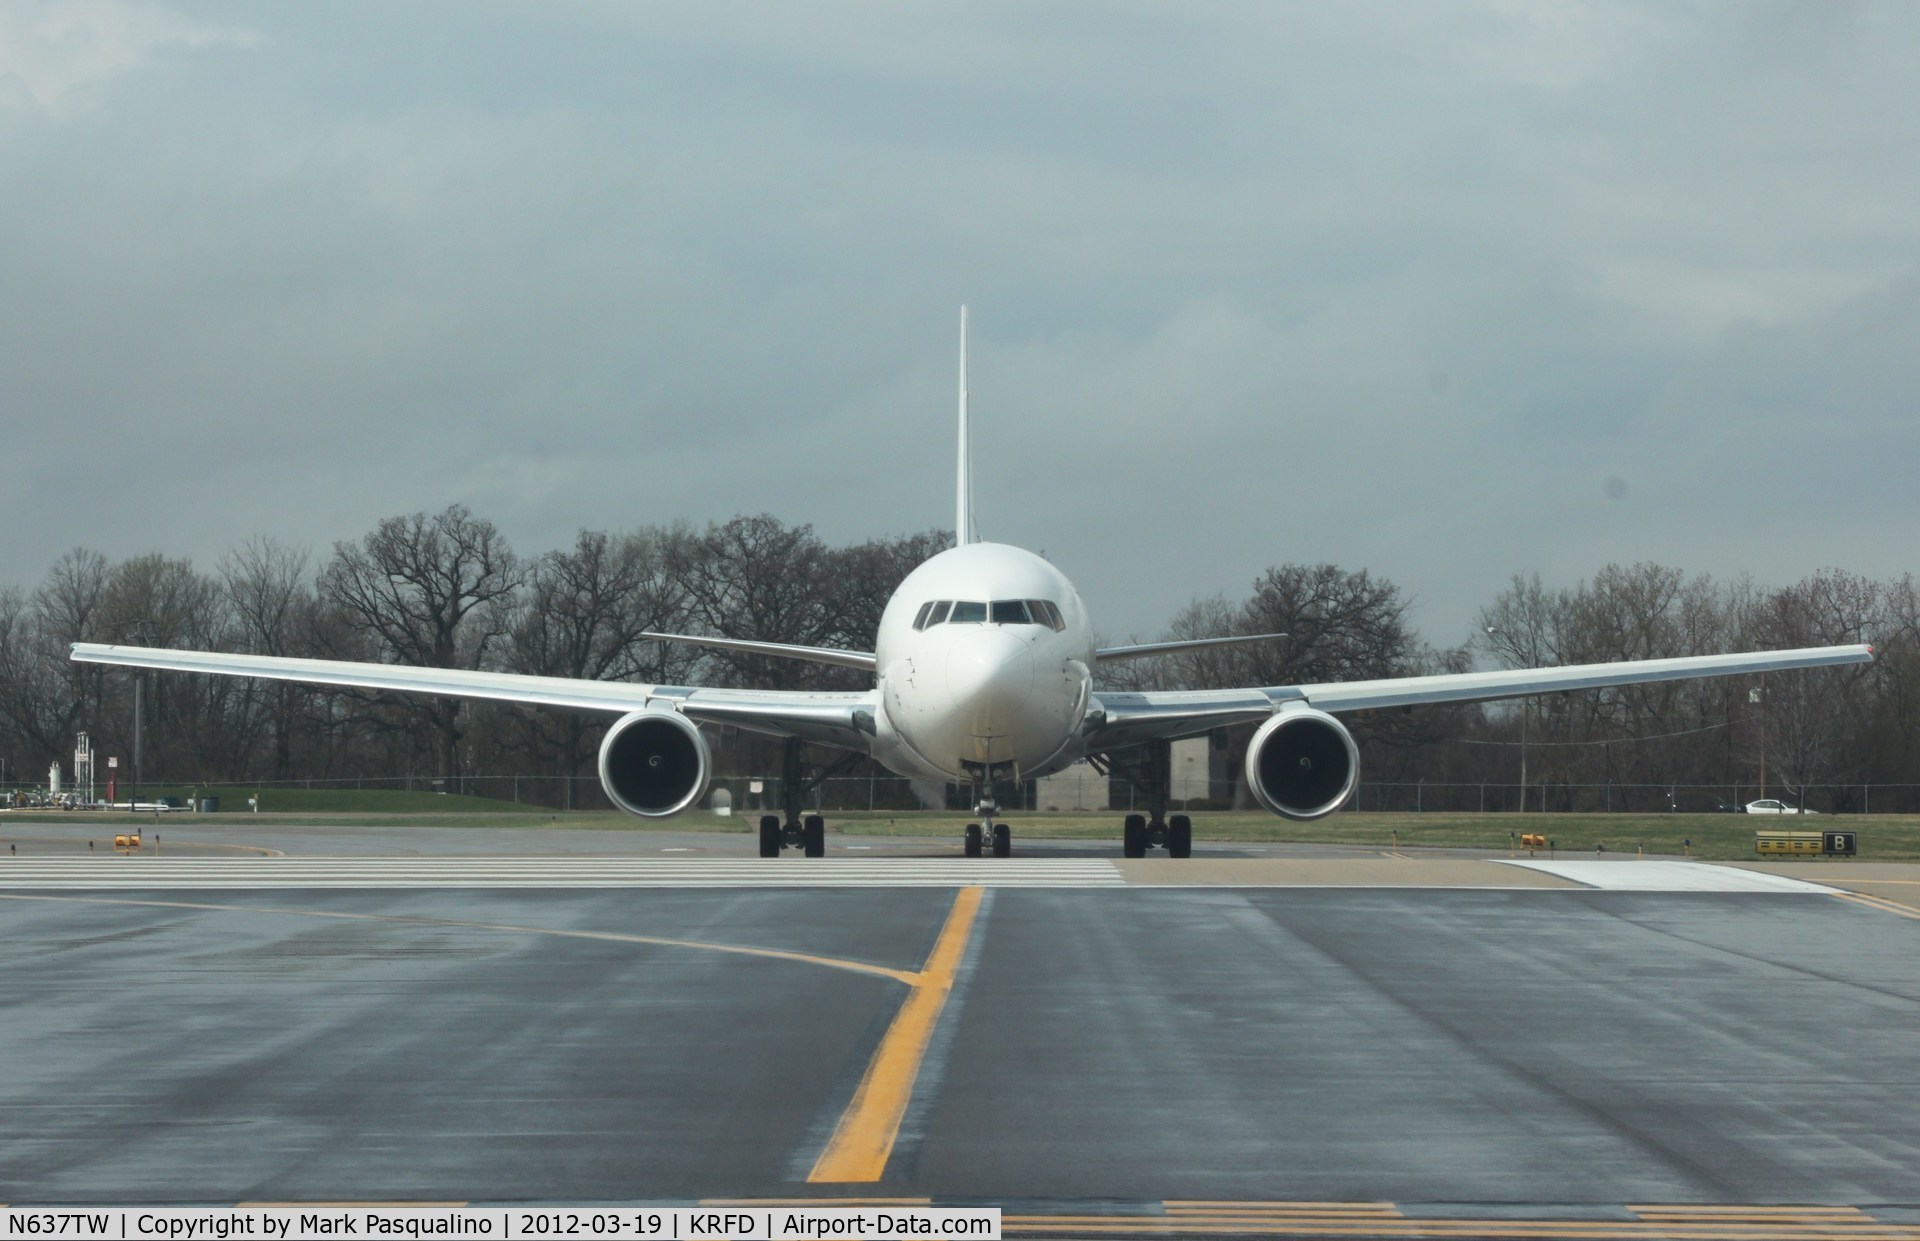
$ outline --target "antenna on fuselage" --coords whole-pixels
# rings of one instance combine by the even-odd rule
[[[960,315],[960,354],[958,400],[958,444],[957,499],[955,531],[956,547],[968,544],[976,539],[972,517],[972,501],[967,350],[968,307],[962,305]]]

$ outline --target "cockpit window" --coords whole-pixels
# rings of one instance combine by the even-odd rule
[[[1013,625],[1045,625],[1056,631],[1065,630],[1064,617],[1056,604],[1044,599],[1024,600],[995,600],[990,603],[974,601],[933,601],[923,604],[916,615],[913,623],[916,630],[925,630],[944,623],[991,623]]]
[[[991,603],[991,620],[998,624],[1030,624],[1035,623],[1031,617],[1026,602],[1019,600],[996,600]]]

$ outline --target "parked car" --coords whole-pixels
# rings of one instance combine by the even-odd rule
[[[1803,810],[1793,805],[1774,799],[1763,799],[1745,804],[1745,812],[1751,814],[1804,814],[1811,815],[1819,813],[1811,810]]]

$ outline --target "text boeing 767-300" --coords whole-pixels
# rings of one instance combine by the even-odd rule
[[[807,745],[869,756],[896,774],[971,784],[980,821],[965,827],[966,855],[1009,855],[1010,829],[995,821],[994,787],[1002,781],[1042,777],[1087,758],[1135,783],[1149,812],[1125,817],[1124,855],[1138,858],[1156,846],[1179,858],[1191,855],[1191,820],[1169,814],[1171,741],[1234,725],[1257,725],[1244,757],[1248,788],[1265,810],[1305,821],[1331,814],[1350,798],[1359,779],[1359,752],[1340,714],[1360,710],[1497,699],[1655,681],[1821,667],[1871,661],[1870,646],[1850,645],[1544,668],[1201,691],[1106,692],[1094,684],[1102,663],[1204,646],[1269,640],[1274,634],[1098,649],[1087,609],[1065,574],[1038,554],[976,539],[972,519],[965,316],[962,309],[956,543],[910,572],[886,605],[871,652],[683,635],[650,635],[660,639],[857,668],[873,675],[872,688],[858,692],[767,691],[639,684],[381,664],[75,643],[71,657],[78,661],[501,701],[615,715],[599,749],[598,773],[608,798],[624,811],[651,818],[673,816],[699,803],[708,788],[713,764],[702,726],[728,726],[783,739],[783,814],[761,818],[760,852],[769,858],[792,846],[815,858],[824,854],[824,822],[803,801],[827,768],[805,762]]]

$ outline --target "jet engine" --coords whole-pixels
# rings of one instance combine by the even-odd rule
[[[1295,820],[1315,820],[1335,811],[1351,796],[1358,782],[1359,758],[1357,747],[1347,729],[1333,716],[1307,707],[1278,711],[1257,730],[1246,751],[1246,772],[1250,789],[1260,804],[1272,813]]]
[[[697,725],[675,710],[655,708],[633,712],[620,720],[607,731],[599,752],[599,775],[607,796],[622,810],[642,817],[659,818],[677,814],[695,803],[707,789],[711,771],[710,751]]]

